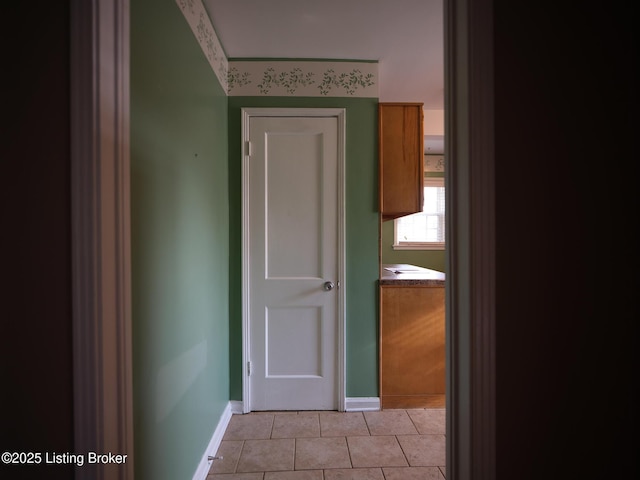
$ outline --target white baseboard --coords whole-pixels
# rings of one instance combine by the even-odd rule
[[[229,402],[224,410],[214,431],[211,439],[193,476],[193,480],[205,480],[210,469],[213,460],[210,460],[209,457],[214,457],[220,445],[227,427],[232,416],[233,402]]]
[[[345,400],[345,411],[349,412],[352,411],[380,411],[380,397],[347,397]]]
[[[243,401],[230,401],[231,409],[231,413],[234,414],[243,414],[244,412],[244,406]]]
[[[350,398],[345,398],[345,411],[380,411],[380,397],[352,397]],[[243,401],[229,401],[231,414],[245,414]]]

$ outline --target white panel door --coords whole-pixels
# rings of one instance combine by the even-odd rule
[[[338,408],[337,387],[338,347],[337,343],[338,313],[338,121],[336,117],[249,117],[250,157],[248,161],[249,249],[249,273],[248,292],[250,343],[250,410],[334,410]]]

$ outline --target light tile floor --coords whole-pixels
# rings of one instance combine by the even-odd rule
[[[258,412],[232,416],[216,456],[223,457],[213,462],[206,480],[445,480],[445,408],[430,409],[387,410],[371,412]]]

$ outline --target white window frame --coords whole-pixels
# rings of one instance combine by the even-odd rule
[[[398,227],[398,223],[402,217],[394,219],[394,239],[392,247],[395,250],[445,250],[445,242],[402,242],[397,239]],[[440,187],[444,188],[444,177],[424,177],[424,187]],[[413,214],[418,216],[419,214]]]

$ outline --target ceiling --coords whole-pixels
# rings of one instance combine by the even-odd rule
[[[443,0],[202,0],[228,58],[269,58],[378,60],[379,98],[381,102],[423,102],[425,110],[444,110]]]

